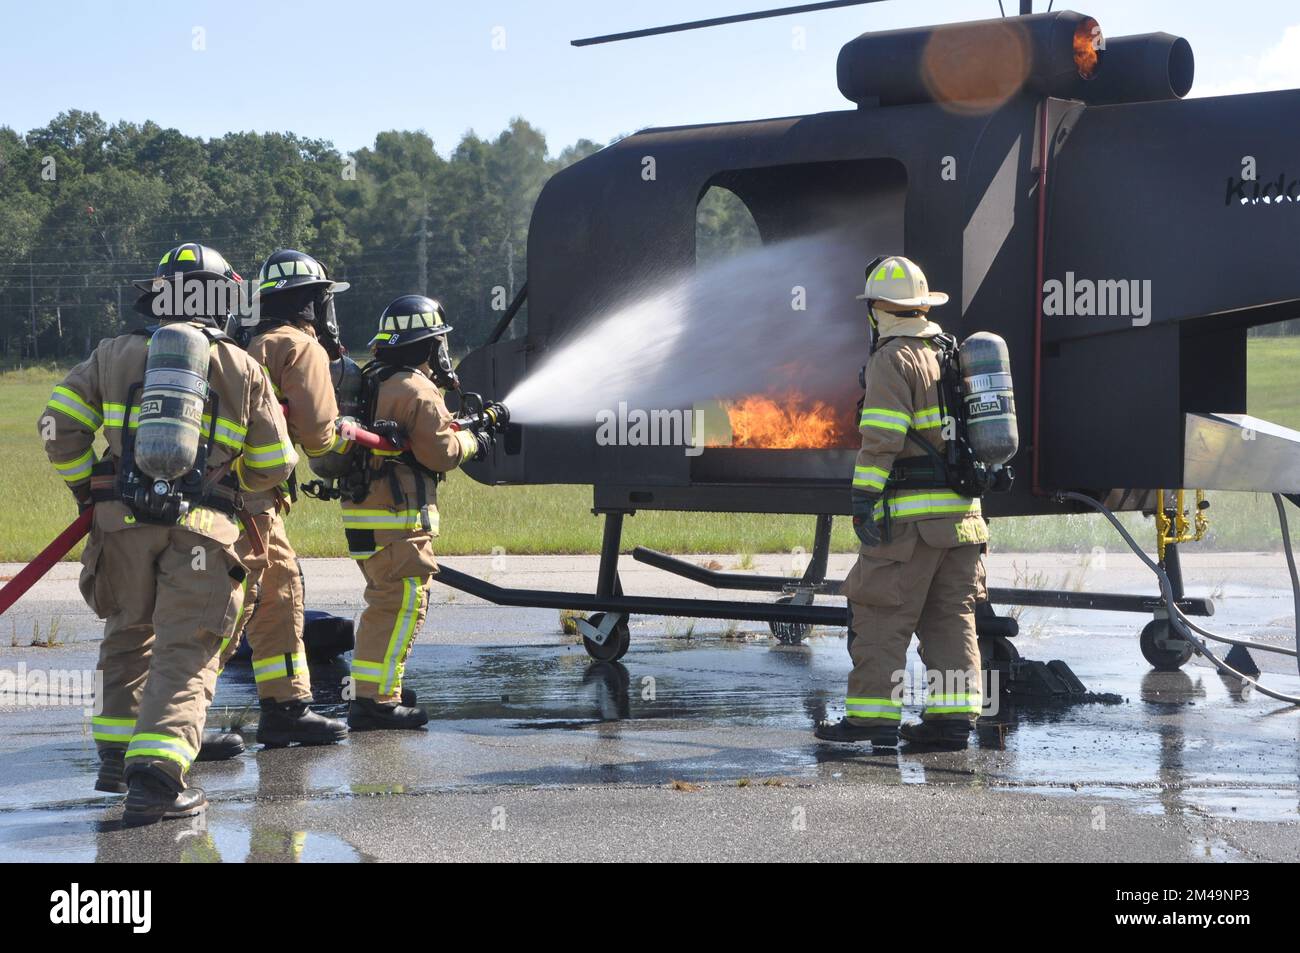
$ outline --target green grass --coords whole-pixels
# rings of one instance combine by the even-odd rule
[[[601,521],[590,513],[592,499],[590,486],[485,487],[456,472],[438,491],[443,530],[436,547],[441,554],[491,553],[497,548],[509,554],[588,553],[599,551]],[[76,516],[73,501],[45,459],[35,425],[60,371],[37,368],[0,373],[0,557],[0,561],[27,561]],[[641,545],[676,553],[756,553],[789,552],[812,545],[813,518],[802,516],[642,512],[625,522],[624,548]],[[1258,338],[1249,342],[1249,409],[1254,415],[1300,430],[1300,406],[1295,397],[1296,366],[1300,366],[1300,338]],[[993,527],[996,548],[1005,552],[1119,550],[1123,545],[1099,516],[999,519]],[[1267,495],[1211,493],[1211,547],[1242,550],[1273,549],[1281,543],[1272,504]],[[345,556],[337,505],[302,498],[289,516],[289,531],[300,554],[310,556]],[[832,543],[837,552],[851,552],[857,545],[846,518],[837,521]],[[1151,522],[1130,513],[1123,519],[1148,546],[1154,531]]]

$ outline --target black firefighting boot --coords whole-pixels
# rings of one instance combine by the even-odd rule
[[[104,747],[99,750],[100,763],[96,780],[94,786],[95,790],[107,793],[124,794],[128,791],[124,776],[124,763],[125,749],[120,747]]]
[[[421,708],[409,707],[396,703],[379,703],[373,699],[359,698],[350,702],[348,718],[348,727],[354,731],[382,730],[387,729],[415,729],[423,727],[428,721],[428,714]]]
[[[401,688],[400,704],[405,707],[414,707],[417,703],[417,696],[415,690],[405,687]]]
[[[291,744],[312,745],[327,745],[343,740],[348,735],[348,726],[341,720],[329,718],[311,710],[305,701],[297,700],[282,702],[265,699],[261,701],[261,716],[257,731],[257,741],[267,748],[281,748]]]
[[[151,766],[132,767],[125,773],[128,787],[122,826],[129,828],[145,826],[166,820],[196,816],[206,811],[208,802],[203,791],[196,787],[185,787],[158,768]]]
[[[238,756],[246,750],[244,740],[240,734],[233,732],[210,731],[204,733],[199,751],[195,761],[200,762],[214,762],[228,760]]]
[[[966,750],[972,725],[964,719],[934,719],[902,725],[900,733],[906,744],[905,750],[913,752],[922,751],[951,751]]]
[[[859,744],[869,742],[873,748],[896,748],[898,744],[898,728],[892,724],[861,724],[855,719],[845,718],[837,722],[819,722],[813,733],[818,739],[831,742]]]

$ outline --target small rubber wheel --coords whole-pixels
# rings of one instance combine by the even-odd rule
[[[1168,672],[1177,671],[1193,656],[1193,648],[1191,642],[1172,635],[1168,621],[1157,619],[1150,622],[1143,628],[1140,637],[1140,647],[1143,655],[1155,670]],[[1167,646],[1158,645],[1158,641],[1170,643]]]
[[[630,632],[627,619],[623,618],[615,626],[603,644],[598,644],[584,635],[583,640],[584,648],[592,659],[603,662],[610,662],[619,660],[626,654],[630,646]],[[585,620],[594,627],[600,628],[606,613],[594,613]]]
[[[804,623],[775,622],[769,622],[769,628],[774,637],[783,645],[800,645],[811,632],[813,625]],[[776,604],[791,604],[794,596],[788,593],[776,598]]]

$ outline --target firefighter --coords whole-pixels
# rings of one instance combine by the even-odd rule
[[[402,681],[405,662],[427,611],[429,583],[437,568],[432,542],[438,531],[437,486],[445,473],[486,454],[490,436],[455,429],[436,381],[451,382],[446,336],[452,330],[438,301],[419,295],[404,295],[391,302],[380,317],[378,334],[370,342],[376,358],[364,368],[368,410],[364,424],[407,448],[403,450],[359,452],[355,458],[364,470],[365,494],[342,500],[344,528],[350,554],[357,561],[366,581],[365,603],[356,634],[348,724],[352,730],[415,729],[427,724],[427,712],[403,699]]]
[[[186,786],[187,771],[199,752],[202,730],[215,679],[221,641],[232,633],[242,608],[246,573],[236,554],[242,492],[265,492],[287,478],[297,463],[284,420],[264,371],[217,329],[242,281],[219,253],[191,242],[167,251],[135,307],[159,326],[105,340],[57,386],[38,425],[49,458],[82,507],[94,506],[93,526],[82,557],[81,593],[106,624],[98,665],[103,687],[91,728],[101,758],[96,789],[127,793],[123,823],[131,827],[201,813],[208,803],[201,789]],[[152,345],[164,338],[189,342],[186,357],[207,372],[159,370],[168,387],[189,381],[191,403],[141,390]],[[169,482],[149,470],[144,458],[183,449],[187,438],[195,448],[185,476]],[[102,426],[108,446],[98,459],[93,444]],[[166,442],[155,438],[159,425],[180,436]],[[151,353],[165,355],[161,343]]]
[[[289,512],[293,482],[264,492],[245,495],[245,507],[252,516],[251,525],[237,547],[237,554],[248,571],[248,596],[251,606],[243,630],[252,650],[252,667],[261,710],[256,739],[266,747],[327,744],[346,738],[347,724],[312,712],[310,680],[303,640],[304,592],[295,552],[287,536],[282,514]],[[248,354],[267,371],[275,395],[284,407],[290,438],[311,458],[339,449],[335,423],[338,413],[328,364],[342,353],[332,297],[350,285],[332,281],[321,262],[297,250],[280,250],[271,255],[261,267],[253,312],[259,316],[247,345]],[[219,671],[238,648],[241,634],[237,632],[222,648]]]
[[[922,269],[905,257],[888,257],[868,267],[864,293],[875,338],[865,373],[865,394],[860,418],[861,448],[856,461],[852,490],[853,525],[861,543],[859,559],[843,585],[850,609],[850,653],[853,661],[843,721],[818,725],[815,736],[835,742],[870,742],[874,747],[897,748],[900,734],[910,748],[962,750],[981,708],[980,660],[974,620],[975,601],[984,581],[982,555],[988,536],[978,498],[965,497],[933,480],[932,449],[941,452],[945,445],[940,393],[940,350],[934,340],[943,330],[928,318],[930,309],[946,303],[948,295],[930,291]],[[901,726],[904,659],[913,633],[918,635],[920,656],[927,670],[927,694],[921,722]],[[929,485],[915,473],[931,472]]]

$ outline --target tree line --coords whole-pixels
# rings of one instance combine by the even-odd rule
[[[380,132],[373,145],[345,155],[328,141],[281,133],[237,132],[206,140],[148,122],[106,123],[98,114],[72,110],[25,134],[0,126],[0,354],[6,363],[80,360],[99,339],[134,326],[132,279],[148,277],[164,251],[184,241],[199,241],[218,249],[246,279],[254,279],[260,262],[276,248],[299,247],[324,261],[336,277],[353,283],[337,304],[346,344],[364,347],[386,302],[399,293],[421,292],[440,297],[456,329],[459,349],[482,343],[499,317],[501,297],[511,298],[526,279],[526,240],[531,209],[544,182],[559,169],[602,148],[585,138],[551,156],[543,133],[519,118],[492,140],[468,132],[445,159],[421,131]]]

